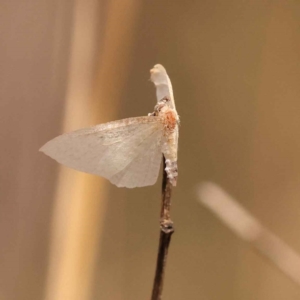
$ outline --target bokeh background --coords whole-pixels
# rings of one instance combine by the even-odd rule
[[[300,298],[300,288],[225,227],[216,217],[197,202],[196,186],[203,180],[215,181],[231,194],[266,226],[300,253],[300,38],[300,2],[275,0],[187,1],[95,0],[27,0],[5,1],[0,2],[0,269],[0,300],[137,300],[150,298],[154,274],[159,235],[160,181],[154,186],[138,189],[118,189],[104,179],[62,167],[38,151],[45,142],[61,133],[121,118],[144,115],[152,111],[156,100],[154,87],[149,80],[149,69],[158,62],[165,66],[172,80],[177,108],[181,119],[179,150],[179,183],[173,194],[172,217],[177,229],[172,239],[166,275],[163,299],[214,300],[291,300]]]

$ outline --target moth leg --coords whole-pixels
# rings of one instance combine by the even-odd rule
[[[171,101],[169,97],[167,96],[164,97],[160,100],[158,102],[155,106],[154,108],[154,112],[150,114],[147,115],[149,116],[158,116],[159,113],[162,109],[164,107],[168,104],[167,103]]]
[[[161,111],[161,109],[167,104],[160,102],[159,103],[155,105],[154,110],[154,112],[150,113],[148,113],[148,116],[158,116],[160,111]]]
[[[148,113],[148,116],[158,116],[158,115],[162,108],[166,106],[169,101],[170,103],[171,99],[167,96],[164,97],[160,100],[158,102],[155,106],[154,108],[154,112],[150,113]]]

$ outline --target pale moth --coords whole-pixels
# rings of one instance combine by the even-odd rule
[[[61,135],[47,142],[40,150],[60,163],[71,168],[84,172],[99,175],[106,178],[119,187],[123,187],[132,188],[153,185],[157,180],[161,162],[162,153],[166,160],[166,171],[169,179],[174,187],[177,182],[177,166],[178,132],[179,117],[176,110],[171,82],[164,67],[158,63],[150,70],[151,80],[156,87],[157,102],[153,113],[141,117],[129,118],[106,123]]]

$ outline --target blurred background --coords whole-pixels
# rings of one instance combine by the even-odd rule
[[[185,299],[276,300],[300,298],[300,288],[271,264],[239,239],[210,212],[197,202],[196,186],[203,180],[217,182],[265,225],[294,249],[300,252],[300,100],[300,1],[237,1],[214,1],[62,0],[1,1],[0,8],[0,263],[0,300],[130,300],[150,298],[154,274],[159,235],[160,178],[155,186],[137,189],[118,189],[104,179],[62,167],[38,151],[45,142],[62,133],[121,118],[145,115],[153,110],[156,101],[154,85],[149,81],[149,70],[156,62],[165,65],[173,84],[177,109],[181,119],[179,147],[179,182],[173,194],[172,215],[176,231],[172,239],[167,266],[163,299],[181,300]]]

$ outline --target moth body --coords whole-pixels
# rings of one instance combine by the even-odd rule
[[[177,160],[178,138],[178,128],[179,118],[176,110],[171,83],[165,69],[160,65],[155,65],[151,71],[151,79],[155,85],[157,90],[157,97],[162,97],[157,102],[153,112],[147,116],[119,120],[82,129],[59,136],[46,143],[40,150],[60,163],[77,170],[102,176],[106,178],[119,187],[126,187],[131,188],[152,185],[156,182],[163,154],[166,160],[166,170],[168,178],[174,186],[177,182]]]

